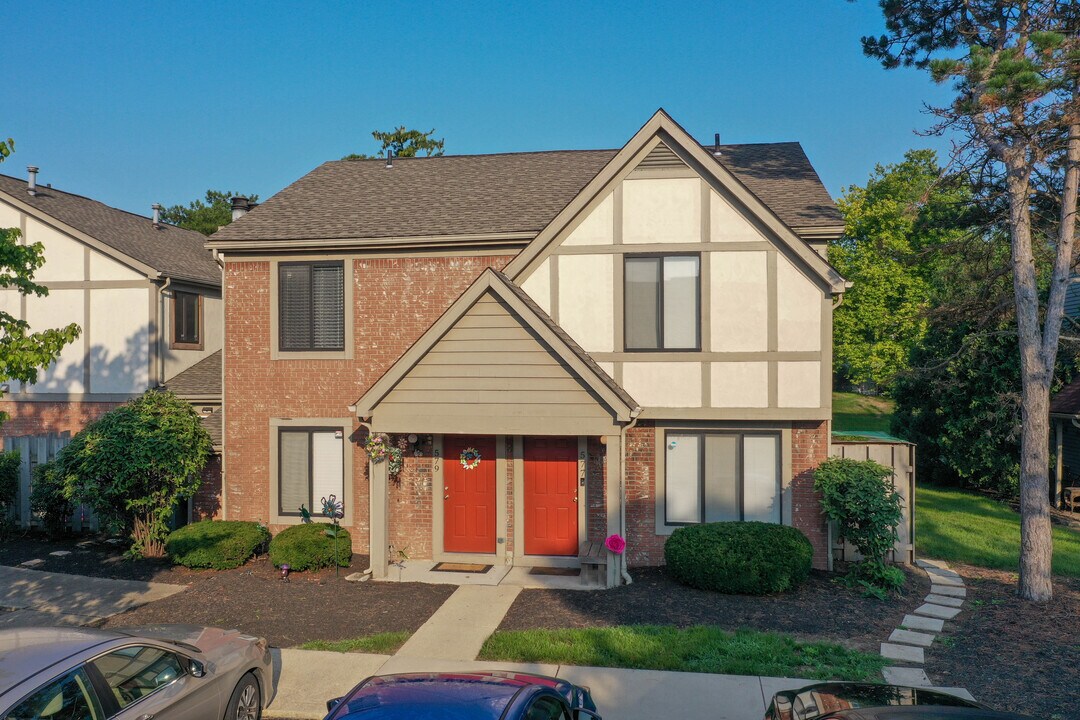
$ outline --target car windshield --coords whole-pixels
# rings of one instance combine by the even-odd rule
[[[928,705],[970,707],[971,703],[963,699],[945,694],[922,691],[914,688],[884,685],[848,686],[821,685],[808,688],[797,694],[792,701],[792,717],[796,720],[813,720],[824,715],[844,710],[871,707]]]

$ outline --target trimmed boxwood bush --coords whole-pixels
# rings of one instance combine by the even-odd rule
[[[238,521],[216,521],[206,520],[185,526],[169,534],[165,542],[166,551],[174,563],[191,568],[229,569],[241,566],[270,540],[270,532],[256,522]]]
[[[813,549],[810,542],[803,533],[793,527],[761,522],[719,522],[677,528],[666,542],[664,554],[669,571],[678,582],[697,588],[735,594],[765,594],[789,591],[798,587],[808,576],[811,568]]]
[[[299,571],[333,567],[335,562],[334,540],[326,535],[326,529],[332,527],[326,523],[311,523],[292,526],[275,535],[270,543],[269,556],[272,563],[278,567],[287,563],[293,571]],[[341,528],[337,541],[337,564],[341,567],[348,567],[351,559],[351,539],[347,530]]]

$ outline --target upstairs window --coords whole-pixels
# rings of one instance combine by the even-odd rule
[[[284,351],[343,351],[345,331],[344,306],[344,266],[342,261],[330,262],[284,263],[279,264],[279,350]]]
[[[173,347],[196,347],[201,346],[201,312],[202,304],[200,295],[188,292],[176,291],[173,300]]]
[[[696,255],[667,256],[629,256],[625,260],[624,318],[625,349],[629,351],[695,351],[700,349],[700,257]]]

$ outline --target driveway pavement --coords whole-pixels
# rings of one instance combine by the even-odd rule
[[[0,566],[0,607],[8,611],[0,613],[0,628],[36,625],[91,625],[102,619],[148,602],[164,598],[184,590],[185,586],[150,582],[119,580],[47,572]]]

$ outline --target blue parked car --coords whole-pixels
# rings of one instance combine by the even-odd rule
[[[438,718],[442,720],[601,720],[588,689],[560,679],[531,674],[508,672],[467,672],[463,673],[413,673],[370,677],[359,684],[347,695],[327,701],[328,714],[324,720],[401,720],[411,718]]]

